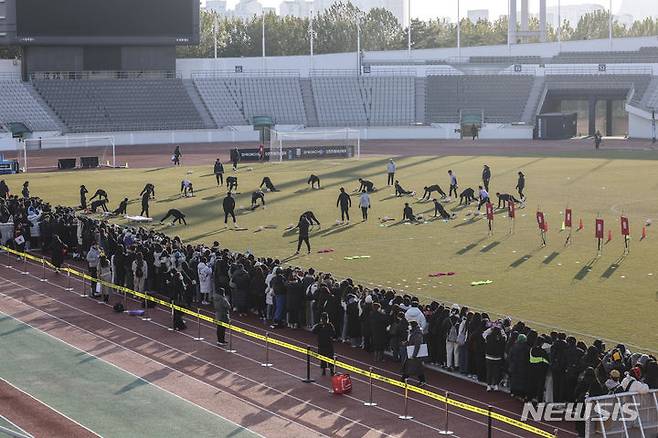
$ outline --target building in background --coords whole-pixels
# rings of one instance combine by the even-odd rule
[[[227,0],[206,0],[206,9],[207,11],[215,13],[219,15],[227,15]]]
[[[560,9],[560,20],[563,22],[568,21],[572,27],[575,27],[578,23],[581,17],[587,14],[600,10],[606,10],[606,7],[599,4],[579,4],[577,5],[562,5]],[[557,6],[547,7],[547,20],[550,25],[556,28],[558,25],[558,10]]]
[[[395,16],[402,27],[406,27],[407,19],[405,3],[408,1],[404,0],[351,0],[351,3],[362,11],[367,12],[374,8],[384,8],[390,11]],[[320,13],[334,4],[339,2],[342,0],[313,0],[313,9],[314,13]],[[412,3],[412,9],[414,6],[413,1]]]
[[[236,17],[248,19],[253,17],[255,15],[261,15],[263,12],[263,7],[261,3],[257,0],[240,0],[236,5],[232,15]]]
[[[310,16],[311,10],[313,10],[313,2],[304,0],[286,0],[280,3],[279,10],[279,14],[282,16],[292,16],[296,17],[305,18]]]
[[[488,21],[489,19],[489,10],[485,9],[478,9],[476,10],[468,10],[467,15],[468,19],[473,23],[477,23],[479,21]]]

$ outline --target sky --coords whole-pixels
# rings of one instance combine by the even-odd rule
[[[449,17],[454,20],[457,16],[457,0],[411,0],[411,13],[414,18],[426,19],[440,17]],[[658,0],[612,0],[613,13],[630,12],[634,15],[645,13],[658,16]],[[465,16],[468,10],[477,9],[489,9],[490,17],[494,19],[507,14],[507,0],[460,0],[460,9],[462,16]],[[582,3],[599,4],[607,8],[610,0],[561,0],[561,5],[584,4]],[[260,0],[263,5],[269,7],[278,7],[282,0]],[[539,0],[529,0],[530,13],[538,11]],[[547,0],[547,7],[557,6],[559,0]],[[232,9],[239,0],[228,0],[228,9]],[[517,0],[517,6],[519,9],[521,0]]]

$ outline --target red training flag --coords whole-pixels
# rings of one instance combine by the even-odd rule
[[[515,217],[515,203],[513,202],[508,202],[508,214],[509,218],[514,219]]]
[[[630,234],[629,222],[627,217],[621,216],[621,221],[620,219],[621,225],[621,234],[624,236],[629,236]]]
[[[493,205],[489,202],[487,203],[486,204],[486,212],[487,218],[489,221],[493,221],[494,217]]]
[[[595,224],[595,237],[598,239],[603,239],[604,237],[604,220],[599,218],[597,218]]]
[[[565,227],[572,227],[572,210],[570,209],[566,209],[565,212]]]
[[[536,217],[538,225],[540,230],[545,232],[546,230],[546,224],[543,212],[538,211],[536,214]]]

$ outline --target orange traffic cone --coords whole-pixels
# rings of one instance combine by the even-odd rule
[[[579,231],[583,229],[584,228],[583,221],[581,218],[579,221],[579,225],[577,230]]]
[[[607,242],[610,242],[612,239],[612,231],[610,230],[608,230],[608,235]]]
[[[646,230],[646,226],[643,226],[642,229],[641,240],[644,240],[647,236]]]

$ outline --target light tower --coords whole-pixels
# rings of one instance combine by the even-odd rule
[[[540,42],[545,42],[547,37],[546,12],[546,0],[539,0],[539,31],[529,31],[529,24],[528,0],[521,0],[521,17],[520,30],[516,28],[518,27],[517,17],[517,0],[509,0],[508,41],[508,45],[516,44],[520,41],[525,42],[531,37],[538,37]]]

